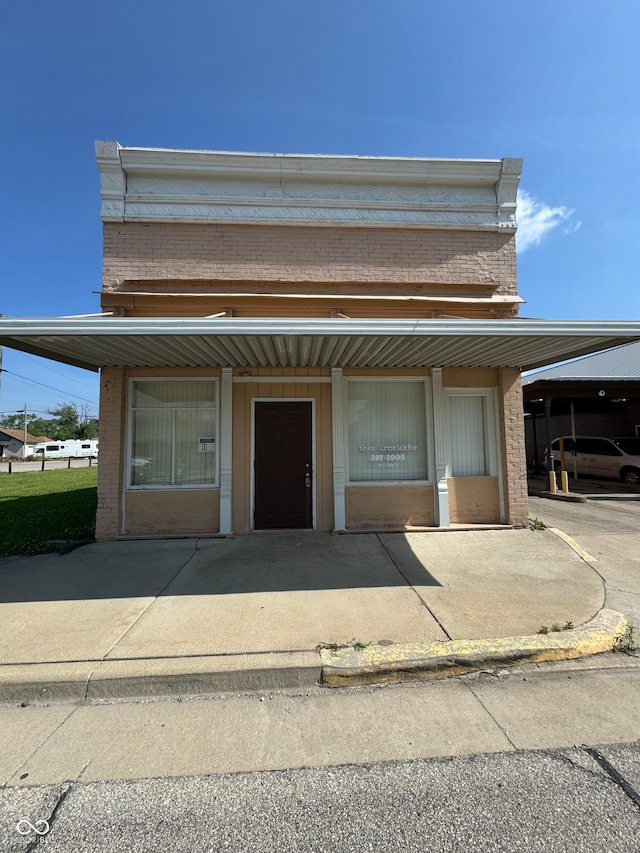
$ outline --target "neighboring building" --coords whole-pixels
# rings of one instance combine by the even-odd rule
[[[100,448],[96,537],[215,535],[279,529],[351,530],[414,529],[481,524],[526,525],[528,513],[520,371],[640,338],[640,323],[519,320],[515,246],[515,210],[521,160],[458,160],[254,154],[126,148],[110,141],[96,144],[101,181],[104,240],[103,317],[0,321],[0,343],[101,371]]]
[[[561,436],[575,435],[609,437],[638,436],[640,432],[640,341],[591,355],[530,374],[523,379],[527,458],[529,465],[540,468],[548,441],[544,401],[549,400],[549,423],[552,439]]]
[[[12,459],[26,458],[32,455],[34,447],[39,443],[50,441],[46,436],[33,436],[27,432],[26,441],[26,451],[25,448],[25,435],[23,430],[17,430],[0,428],[0,454],[3,458]]]

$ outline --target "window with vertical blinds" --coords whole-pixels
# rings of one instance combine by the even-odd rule
[[[132,388],[130,485],[135,486],[175,486],[216,485],[216,381],[135,381]]]
[[[488,473],[487,445],[486,434],[486,397],[478,395],[451,395],[449,399],[449,410],[451,430],[450,434],[451,448],[452,476],[482,476]]]
[[[425,381],[378,380],[374,381],[347,380],[349,473],[349,479],[353,482],[428,480],[428,469],[425,390]]]

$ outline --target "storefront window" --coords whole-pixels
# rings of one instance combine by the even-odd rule
[[[428,480],[425,396],[425,381],[384,380],[366,381],[348,380],[347,385],[348,415],[349,479],[353,482],[389,481]]]
[[[130,478],[131,486],[175,486],[216,485],[216,381],[135,381],[132,390],[132,416]]]
[[[449,400],[450,406],[451,441],[452,476],[482,476],[488,474],[488,461],[486,433],[486,402],[485,397],[480,395],[456,396],[452,395]]]

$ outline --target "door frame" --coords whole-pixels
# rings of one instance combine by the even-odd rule
[[[311,402],[311,462],[312,484],[312,516],[310,528],[301,528],[299,532],[306,530],[316,530],[317,506],[317,498],[316,475],[317,468],[316,461],[316,399],[312,397],[251,397],[251,404],[250,464],[250,532],[256,531],[255,524],[255,417],[256,403],[265,402],[277,403],[296,402]],[[290,528],[280,528],[285,531]],[[262,527],[257,529],[262,531]]]

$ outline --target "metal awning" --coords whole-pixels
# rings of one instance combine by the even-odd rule
[[[22,351],[91,370],[107,367],[305,367],[314,368],[511,367],[528,370],[640,339],[640,321],[575,321],[519,319],[376,319],[152,318],[93,317],[68,319],[0,319],[0,344]]]

